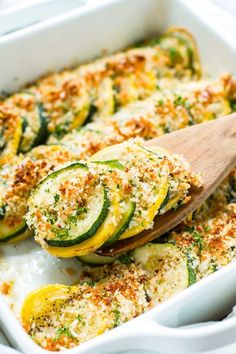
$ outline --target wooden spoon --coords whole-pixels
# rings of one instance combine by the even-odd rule
[[[215,120],[190,127],[147,141],[144,146],[160,146],[167,149],[171,152],[183,155],[190,163],[192,171],[201,173],[203,178],[203,187],[199,189],[194,188],[190,189],[191,200],[186,204],[175,211],[171,210],[165,214],[160,216],[156,216],[153,229],[146,230],[135,236],[118,242],[109,248],[103,249],[96,253],[111,256],[125,252],[147,243],[168,231],[184,220],[187,216],[199,207],[210,195],[229,173],[236,164],[236,114],[232,114]]]

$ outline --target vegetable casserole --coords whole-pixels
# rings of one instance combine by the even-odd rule
[[[236,84],[233,76],[228,73],[213,79],[202,77],[202,70],[195,41],[187,31],[181,28],[172,28],[159,37],[143,41],[124,51],[81,66],[45,77],[20,92],[4,98],[0,104],[1,133],[0,176],[0,240],[1,244],[14,243],[33,236],[44,250],[57,257],[78,257],[78,261],[85,264],[78,284],[70,286],[56,284],[37,289],[26,298],[22,308],[21,316],[23,327],[42,348],[56,351],[73,347],[123,323],[146,311],[235,259],[235,203],[236,187],[235,170],[202,206],[175,229],[153,242],[119,257],[102,257],[95,253],[98,249],[135,235],[145,229],[152,227],[155,217],[188,202],[191,198],[189,192],[191,186],[201,187],[201,176],[193,172],[185,159],[160,148],[143,148],[144,141],[172,131],[229,114],[234,110],[236,97]]]

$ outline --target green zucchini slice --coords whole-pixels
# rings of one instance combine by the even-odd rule
[[[3,219],[6,213],[6,206],[3,198],[4,190],[4,184],[3,186],[0,182],[0,220]]]
[[[106,243],[103,245],[106,247],[111,245],[118,241],[123,233],[127,230],[132,219],[134,214],[136,205],[134,201],[125,201],[126,206],[125,210],[122,215],[122,218],[118,225],[116,230]]]
[[[47,137],[47,125],[45,113],[42,104],[36,104],[34,112],[34,114],[28,115],[24,115],[23,117],[25,121],[26,122],[24,126],[23,131],[21,142],[19,147],[19,151],[23,153],[25,153],[29,151],[34,147],[39,145],[45,142]]]
[[[153,274],[150,281],[149,287],[148,287],[153,294],[153,298],[167,299],[171,297],[175,294],[185,289],[189,286],[189,275],[187,258],[177,246],[169,243],[159,244],[150,243],[138,248],[133,251],[132,254],[136,263],[140,264],[143,268]]]
[[[152,226],[153,219],[157,214],[161,205],[165,198],[168,190],[168,176],[164,169],[161,173],[159,170],[159,158],[153,153],[145,149],[141,146],[132,142],[126,142],[126,143],[114,145],[101,150],[90,158],[93,160],[103,160],[116,159],[126,166],[128,176],[130,181],[131,191],[128,200],[135,203],[135,205],[129,205],[126,211],[129,221],[128,225],[125,230],[123,226],[121,226],[122,233],[119,232],[119,239],[123,239],[131,237]],[[146,166],[152,166],[156,171],[155,180],[146,173]],[[150,197],[148,202],[143,196],[145,195]],[[114,237],[116,241],[118,238]]]
[[[78,198],[71,199],[76,190],[77,182],[78,179],[82,180],[88,176],[89,172],[86,165],[79,163],[75,163],[54,172],[48,176],[39,185],[31,198],[30,205],[40,205],[43,215],[47,220],[50,226],[47,234],[45,235],[44,240],[47,244],[53,247],[69,247],[80,243],[88,239],[94,235],[105,219],[108,213],[110,203],[108,196],[108,191],[104,185],[95,181],[96,184],[87,190],[86,200],[78,194]]]
[[[114,113],[115,103],[114,96],[113,81],[110,77],[105,77],[101,82],[97,90],[97,95],[95,103],[97,110],[93,116],[93,120],[96,120],[97,117],[101,119],[103,119],[113,114]]]
[[[120,222],[119,222],[115,231],[113,234],[104,245],[105,247],[114,244],[120,237],[125,231],[128,227],[133,217],[136,205],[135,202],[124,197],[123,197],[122,201],[123,205],[121,215],[122,213],[122,216]],[[93,161],[93,163],[100,165],[104,165],[109,167],[112,169],[117,169],[123,171],[124,171],[124,168],[122,164],[117,160],[107,160],[105,161]]]
[[[199,78],[202,76],[201,69],[201,65],[198,51],[197,46],[193,37],[187,30],[182,28],[177,27],[173,27],[168,29],[168,31],[161,36],[159,40],[159,44],[164,48],[169,50],[172,63],[174,66],[179,60],[183,60],[183,58],[186,58],[186,68],[191,70],[192,74]]]
[[[17,154],[22,136],[23,125],[23,121],[21,117],[13,112],[11,108],[7,105],[2,105],[0,108],[0,165],[6,164]]]
[[[0,220],[0,243],[4,242],[2,243],[8,242],[14,239],[19,236],[27,230],[27,226],[25,220],[22,219],[22,220],[17,223],[14,223],[14,225],[9,225],[8,221],[7,223],[7,218],[4,218]]]
[[[23,153],[28,152],[31,148],[40,144],[44,143],[47,137],[47,122],[45,113],[42,104],[38,102],[34,94],[25,92],[21,92],[10,97],[6,102],[22,117],[23,123],[23,130],[21,139],[18,151]]]

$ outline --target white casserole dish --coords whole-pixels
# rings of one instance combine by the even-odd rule
[[[79,61],[85,61],[100,55],[104,48],[111,52],[125,47],[131,43],[152,33],[161,32],[168,26],[177,25],[185,26],[193,33],[197,40],[205,71],[212,75],[226,71],[236,71],[236,43],[231,41],[230,36],[220,30],[201,8],[185,0],[115,0],[113,1],[103,1],[95,7],[89,4],[78,10],[9,35],[0,39],[0,90],[13,90],[45,73],[49,70],[56,70]],[[215,348],[235,341],[236,319],[234,318],[208,326],[194,329],[174,329],[176,327],[196,322],[220,318],[228,312],[236,302],[236,263],[232,263],[224,269],[212,275],[147,313],[82,345],[69,351],[75,354],[95,354],[117,353],[129,350],[161,351],[179,353],[188,353]],[[16,247],[8,246],[6,253],[11,260],[12,272],[22,269],[23,274],[19,275],[19,280],[25,282],[18,289],[22,294],[44,283],[64,281],[60,274],[60,266],[52,267],[47,275],[39,273],[39,268],[33,268],[29,260],[42,256],[42,251],[29,240]],[[13,345],[28,354],[42,354],[47,352],[36,345],[24,331],[2,297],[0,297],[0,325],[4,330]],[[49,263],[51,258],[46,258]]]

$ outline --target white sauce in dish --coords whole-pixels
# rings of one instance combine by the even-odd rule
[[[75,258],[67,259],[62,259],[54,257],[47,253],[38,246],[33,239],[28,239],[13,245],[5,245],[0,248],[0,287],[3,287],[4,282],[8,283],[12,283],[12,287],[10,287],[9,294],[4,296],[15,314],[19,317],[21,305],[24,299],[29,292],[43,285],[59,283],[70,285],[77,283],[80,277],[81,267],[79,262]]]

